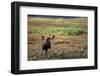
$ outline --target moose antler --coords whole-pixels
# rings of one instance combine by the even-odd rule
[[[53,35],[52,38],[53,40],[55,37],[55,35]]]
[[[46,37],[42,35],[41,38],[42,36],[42,40],[46,39],[44,38]]]

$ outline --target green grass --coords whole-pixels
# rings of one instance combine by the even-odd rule
[[[85,29],[79,28],[74,26],[64,27],[51,27],[53,26],[49,27],[48,26],[46,27],[31,27],[31,32],[32,34],[36,34],[49,35],[61,35],[65,36],[68,35],[75,36],[76,35],[87,34],[87,30]]]
[[[53,34],[58,35],[69,36],[67,35],[76,36],[74,35],[78,36],[77,35],[87,34],[87,18],[79,18],[67,19],[59,18],[55,19],[51,18],[29,18],[28,21],[28,26],[29,24],[28,29],[29,27],[28,32],[29,32],[33,34],[40,35],[40,34],[45,35],[55,35]]]

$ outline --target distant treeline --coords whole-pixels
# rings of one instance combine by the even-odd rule
[[[28,17],[37,18],[54,18],[55,19],[60,18],[64,19],[77,18],[86,18],[88,17],[78,16],[59,16],[47,15],[28,15]]]

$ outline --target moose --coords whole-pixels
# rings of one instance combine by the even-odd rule
[[[45,54],[47,57],[48,49],[52,48],[51,47],[51,43],[52,45],[53,40],[55,37],[55,35],[54,35],[51,37],[44,38],[46,37],[42,35],[42,50],[41,54],[45,53]]]

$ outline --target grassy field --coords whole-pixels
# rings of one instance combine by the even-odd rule
[[[87,58],[88,51],[87,46],[88,48],[87,42],[87,38],[88,30],[87,25],[88,21],[87,23],[87,19],[86,17],[78,18],[62,19],[64,18],[40,18],[28,17],[28,58],[29,62],[31,60],[40,60],[61,59],[72,59]],[[55,35],[55,37],[53,41],[52,47],[53,48],[49,49],[48,54],[47,56],[43,55],[41,55],[41,36],[44,35],[46,37],[50,37],[54,35]]]

